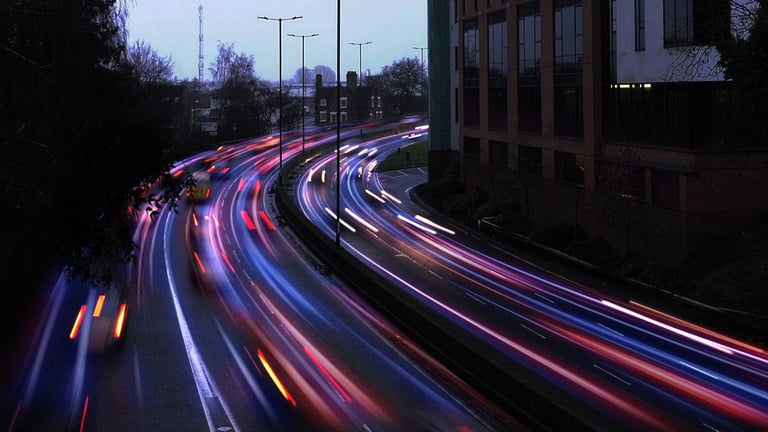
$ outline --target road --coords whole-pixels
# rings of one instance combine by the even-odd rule
[[[72,341],[68,337],[82,304],[89,314],[94,305],[94,289],[58,278],[52,288],[27,345],[19,349],[20,376],[15,390],[8,392],[8,430],[86,430],[99,431],[172,430],[248,431],[257,430],[395,430],[524,430],[520,424],[499,410],[437,363],[333,276],[324,273],[318,263],[281,221],[270,189],[277,179],[278,150],[274,137],[264,137],[197,156],[177,165],[174,172],[196,172],[227,159],[228,173],[212,172],[211,197],[201,202],[183,202],[175,212],[164,207],[155,219],[143,214],[137,221],[135,240],[140,246],[138,260],[131,269],[132,289],[128,290],[128,320],[119,344],[105,353],[88,353],[83,335]],[[301,151],[301,143],[296,134],[284,134],[283,152],[286,159]],[[336,137],[330,134],[314,134],[309,148]],[[86,323],[79,334],[88,335]]]
[[[410,133],[398,139],[378,140],[343,149],[340,170],[341,184],[329,166],[335,167],[335,152],[317,157],[297,172],[294,199],[307,220],[333,239],[339,226],[343,248],[432,312],[452,321],[457,327],[472,333],[483,345],[505,355],[511,373],[595,430],[765,430],[768,426],[768,355],[761,349],[682,320],[644,302],[640,296],[612,295],[554,274],[530,262],[512,256],[455,227],[431,223],[440,215],[432,215],[409,200],[409,189],[425,180],[425,175],[400,172],[376,173],[376,164],[414,138]],[[335,217],[337,184],[341,192],[340,224]],[[317,172],[332,172],[325,182],[317,182]]]

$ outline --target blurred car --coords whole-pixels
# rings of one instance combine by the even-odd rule
[[[122,281],[116,281],[106,288],[92,288],[85,302],[79,309],[69,334],[69,339],[79,344],[82,343],[86,344],[88,353],[107,353],[116,348],[124,339],[128,314],[128,304],[124,296],[124,291],[116,287],[122,286]]]
[[[192,276],[197,286],[206,291],[216,290],[219,284],[223,281],[226,276],[222,267],[221,260],[216,251],[216,247],[211,238],[211,232],[216,229],[216,223],[213,217],[205,212],[191,212],[187,233],[188,246],[190,253],[190,266],[192,270]]]
[[[227,177],[231,169],[230,165],[229,158],[225,157],[219,157],[218,159],[214,160],[208,168],[207,171],[210,175],[212,179],[222,179]]]

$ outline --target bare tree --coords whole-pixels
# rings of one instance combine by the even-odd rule
[[[328,83],[332,83],[336,81],[336,74],[333,69],[328,66],[324,65],[318,65],[314,67],[313,72],[314,72],[313,77],[318,74],[322,75],[323,82]]]
[[[171,59],[166,57],[161,56],[148,44],[143,41],[136,41],[132,46],[127,48],[127,60],[132,69],[134,74],[142,83],[150,85],[172,82],[174,76],[173,63]]]
[[[290,80],[290,83],[297,85],[302,85],[302,81],[303,82],[308,85],[313,85],[315,77],[314,71],[310,69],[305,67],[306,68],[298,68],[295,72],[293,76]],[[302,75],[302,70],[303,72],[303,78]]]
[[[407,113],[410,104],[413,98],[421,89],[421,82],[423,70],[421,62],[414,58],[403,58],[387,66],[384,66],[381,71],[381,85],[384,91],[398,98],[396,104],[400,115]]]

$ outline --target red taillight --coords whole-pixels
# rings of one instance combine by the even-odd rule
[[[116,339],[121,337],[127,311],[127,303],[122,303],[117,318],[113,334]]]
[[[87,309],[86,305],[82,305],[77,316],[70,333],[69,338],[71,339],[75,339],[83,320]]]
[[[197,252],[194,252],[194,256],[202,272],[204,273],[206,272],[205,267],[202,262]]]

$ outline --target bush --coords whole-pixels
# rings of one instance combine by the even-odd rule
[[[471,223],[472,221],[471,217],[473,212],[472,200],[469,195],[463,194],[457,194],[450,196],[443,201],[442,206],[445,213],[451,217],[464,223]]]

